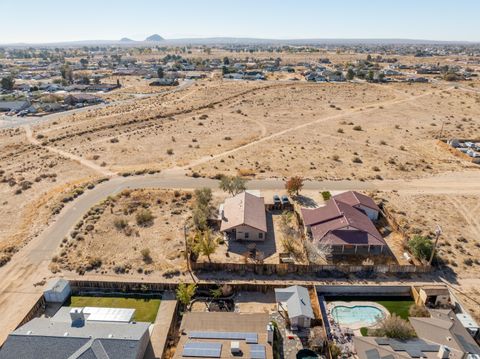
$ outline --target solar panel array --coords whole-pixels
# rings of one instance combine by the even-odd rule
[[[255,344],[251,344],[250,347],[250,358],[253,359],[266,359],[266,353],[265,346],[263,345]]]
[[[205,332],[193,331],[189,333],[189,339],[210,339],[233,340],[244,340],[250,344],[258,344],[258,337],[257,333],[247,332]]]
[[[376,338],[375,340],[378,345],[388,345],[395,351],[404,351],[413,358],[420,358],[424,356],[424,353],[431,352],[438,352],[440,346],[435,344],[430,344],[422,340],[413,340],[404,342],[393,339],[385,338]]]
[[[188,342],[184,344],[182,355],[184,357],[198,357],[217,358],[221,358],[222,343],[216,343]]]

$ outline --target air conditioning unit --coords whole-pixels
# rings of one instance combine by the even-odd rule
[[[231,349],[231,353],[234,355],[238,355],[241,354],[240,343],[239,341],[231,341],[231,346],[230,344]]]
[[[438,358],[443,359],[448,359],[450,356],[450,350],[447,346],[443,345],[441,345],[439,351],[437,355]]]

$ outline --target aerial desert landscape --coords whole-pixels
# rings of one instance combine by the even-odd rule
[[[239,37],[165,38],[155,33],[143,39],[75,41],[30,44],[0,39],[0,306],[5,315],[0,319],[0,358],[196,358],[296,359],[301,358],[475,358],[480,355],[480,164],[480,47],[476,41],[413,40],[373,38],[284,40]]]

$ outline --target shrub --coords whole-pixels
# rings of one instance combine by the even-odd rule
[[[362,131],[362,127],[359,125],[357,125],[353,127],[353,130],[358,131]]]
[[[143,261],[147,263],[150,262],[151,262],[151,257],[149,248],[146,248],[142,249],[140,253],[141,253]]]
[[[246,168],[239,168],[238,171],[238,175],[244,177],[254,177],[256,175],[254,170]]]
[[[169,148],[170,149],[166,149],[168,150],[166,151],[168,155],[173,155],[174,153],[173,149]]]
[[[354,163],[360,163],[360,164],[364,162],[360,159],[361,158],[357,156],[353,158],[352,161]]]
[[[409,316],[412,317],[430,317],[430,314],[426,308],[422,305],[412,304],[409,309]]]
[[[344,133],[344,130],[341,128],[340,128],[336,131],[339,133]]]
[[[147,226],[153,223],[154,217],[150,210],[146,209],[143,209],[139,211],[136,216],[136,221],[139,226]]]
[[[433,245],[429,238],[418,235],[416,235],[411,239],[407,243],[408,248],[412,253],[415,257],[421,260],[428,260],[430,257],[433,249]]]
[[[395,314],[390,315],[392,316],[387,317],[380,322],[379,328],[375,331],[377,336],[385,336],[391,338],[402,340],[406,340],[416,336],[415,332],[413,328],[410,323]]]
[[[90,268],[93,269],[100,268],[102,265],[102,260],[100,258],[96,257],[94,258],[90,258],[88,262]]]
[[[128,221],[124,218],[115,218],[114,221],[114,225],[117,230],[121,230],[125,229],[128,225]]]
[[[324,201],[326,201],[330,199],[331,197],[331,193],[328,191],[325,191],[321,192],[321,194],[322,196]]]

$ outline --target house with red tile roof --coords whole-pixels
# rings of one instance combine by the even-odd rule
[[[359,196],[351,196],[349,195],[338,198],[334,197],[327,201],[324,207],[312,209],[302,208],[301,211],[306,232],[311,238],[313,242],[319,245],[323,245],[332,246],[332,254],[379,254],[386,251],[387,244],[365,211],[360,207],[355,198],[361,199],[363,204],[367,202]],[[342,199],[350,201],[351,204],[342,201]],[[371,203],[369,203],[370,208],[373,210]]]
[[[234,239],[239,240],[264,241],[267,233],[267,224],[264,198],[248,192],[243,192],[233,197],[227,198],[220,208],[220,213],[221,220],[220,231]]]
[[[378,220],[379,214],[381,210],[377,205],[372,198],[362,194],[355,191],[347,191],[334,196],[332,197],[336,200],[347,204],[364,212],[370,219],[374,221]]]

